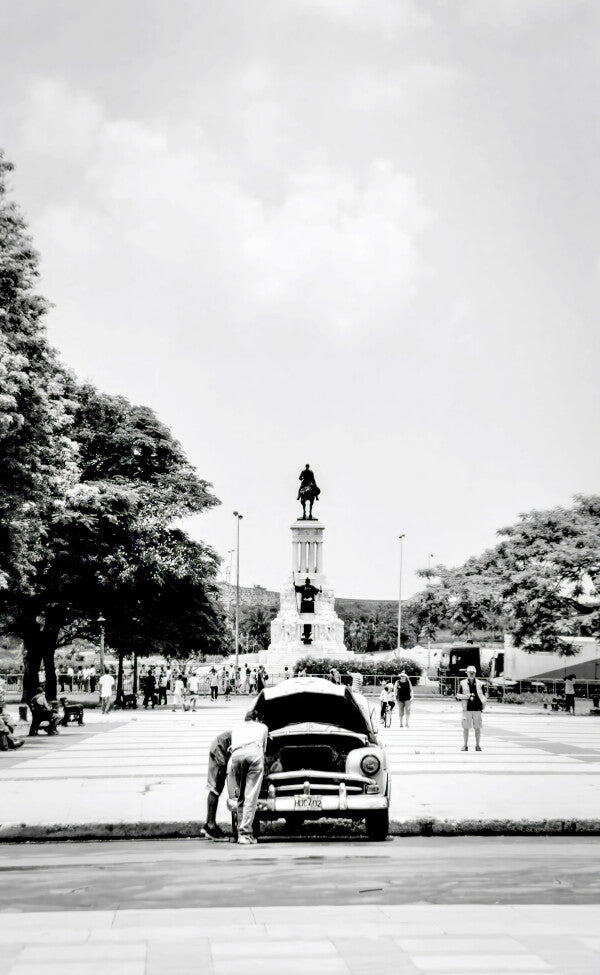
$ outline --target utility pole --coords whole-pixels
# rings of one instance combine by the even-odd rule
[[[239,596],[240,574],[240,522],[244,516],[237,511],[232,512],[236,518],[237,524],[236,565],[236,611],[235,634],[235,670],[237,678],[237,672],[239,660]]]
[[[427,650],[428,648],[427,661],[427,667],[428,673],[431,666],[431,615],[429,609],[428,620],[428,643]],[[428,580],[430,579],[431,567],[431,561],[433,557],[433,553],[428,554]]]
[[[406,534],[399,535],[400,549],[399,583],[398,615],[398,656],[401,651],[401,637],[402,615],[402,583],[403,561],[403,542]]]

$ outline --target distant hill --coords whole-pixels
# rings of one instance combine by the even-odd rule
[[[390,615],[397,611],[397,601],[348,598],[335,598],[335,609],[343,616],[364,616],[368,619]],[[252,587],[240,587],[240,606],[245,607],[255,605],[262,605],[268,608],[273,608],[278,612],[280,595],[278,591],[272,591],[257,585]],[[219,587],[225,605],[235,606],[236,586],[224,582],[220,582]]]

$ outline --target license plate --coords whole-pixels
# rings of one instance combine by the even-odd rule
[[[295,809],[300,810],[322,810],[322,800],[320,796],[302,795],[296,795],[294,805]]]

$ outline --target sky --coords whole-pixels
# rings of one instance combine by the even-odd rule
[[[41,291],[54,302],[47,332],[69,367],[105,391],[154,407],[223,504],[188,523],[190,533],[214,546],[227,562],[235,541],[234,509],[241,512],[241,584],[279,588],[291,566],[289,526],[300,512],[296,499],[299,469],[310,462],[322,492],[315,512],[325,527],[325,570],[339,596],[393,599],[399,592],[399,534],[405,534],[403,596],[421,588],[416,572],[429,562],[454,565],[494,544],[497,531],[524,511],[568,503],[574,494],[598,492],[600,225],[600,4],[592,0],[180,0],[3,0],[0,11],[0,144],[16,168],[11,184],[41,252]]]

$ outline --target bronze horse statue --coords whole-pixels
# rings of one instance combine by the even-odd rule
[[[308,465],[300,472],[299,479],[302,482],[298,494],[298,499],[301,503],[303,508],[303,513],[302,520],[313,520],[313,505],[315,500],[319,500],[320,490],[317,485],[313,473]],[[306,509],[307,503],[309,506],[309,513],[307,518]]]

